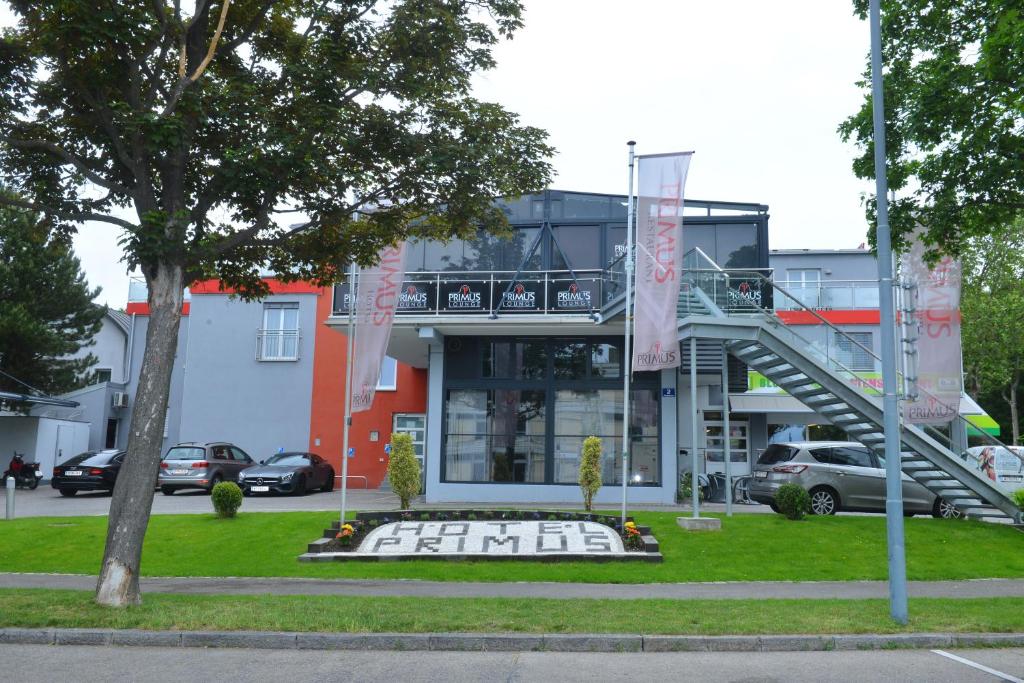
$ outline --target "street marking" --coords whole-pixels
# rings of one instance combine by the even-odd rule
[[[932,650],[933,653],[940,655],[998,677],[1002,680],[1012,683],[1024,683],[1024,680],[988,667],[973,661],[942,650]]]

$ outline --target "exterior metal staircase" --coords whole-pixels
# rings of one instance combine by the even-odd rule
[[[880,392],[843,365],[828,348],[828,343],[806,339],[769,310],[759,307],[751,296],[737,296],[735,287],[730,294],[729,278],[741,278],[744,293],[751,291],[751,283],[770,291],[776,302],[783,296],[790,302],[787,307],[805,310],[817,317],[830,333],[842,339],[846,349],[854,345],[875,357],[874,353],[834,327],[768,279],[756,273],[733,273],[722,270],[697,248],[687,254],[678,309],[680,339],[709,338],[722,340],[728,351],[806,405],[829,420],[884,459],[883,413]],[[979,518],[1008,518],[1020,525],[1021,513],[1008,491],[986,477],[942,442],[943,436],[914,425],[902,424],[902,471],[967,516]]]

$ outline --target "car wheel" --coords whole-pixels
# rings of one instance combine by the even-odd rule
[[[811,504],[811,513],[817,515],[834,515],[839,509],[839,502],[837,494],[830,489],[822,487],[814,489],[810,492]]]
[[[71,489],[59,489],[60,495],[64,497],[72,497],[77,494],[77,490]]]
[[[304,475],[299,475],[296,479],[295,483],[293,486],[293,494],[300,496],[306,494],[306,481]]]
[[[212,493],[213,488],[222,481],[222,477],[218,472],[210,481],[208,491]]]
[[[160,489],[161,493],[166,496],[170,496],[174,494],[175,489],[167,486],[161,486]]]
[[[934,518],[951,519],[959,519],[962,515],[961,511],[953,505],[949,503],[941,498],[937,497],[934,504],[932,514]]]
[[[324,484],[321,488],[321,491],[326,493],[332,491],[334,487],[334,477],[335,477],[333,469],[328,471],[328,475]]]

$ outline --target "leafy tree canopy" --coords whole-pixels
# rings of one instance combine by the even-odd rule
[[[918,222],[926,227],[925,240],[934,251],[961,254],[970,238],[1011,223],[1024,207],[1024,4],[1002,0],[882,0],[883,21],[884,98],[889,187],[897,194],[889,215],[897,248]],[[859,178],[874,179],[870,67],[859,84],[865,93],[861,109],[839,126],[842,139],[856,142],[861,152],[852,167]],[[854,0],[855,14],[866,19],[869,0]],[[874,224],[874,198],[867,202],[868,219]]]
[[[265,266],[287,278],[326,283],[336,278],[335,264],[352,258],[365,264],[386,244],[414,232],[444,237],[504,223],[490,199],[542,189],[550,176],[544,132],[518,124],[516,115],[470,96],[470,75],[494,65],[490,50],[500,36],[510,36],[521,24],[522,8],[515,0],[428,0],[345,2],[311,0],[196,0],[193,15],[184,14],[180,2],[153,1],[15,0],[9,3],[21,21],[0,40],[0,166],[9,184],[68,231],[83,220],[105,221],[122,227],[129,261],[151,276],[159,262],[181,266],[186,280],[214,276],[250,295],[266,293],[258,274]],[[357,222],[354,210],[375,208]],[[308,220],[302,231],[289,227]]]
[[[76,359],[67,358],[91,342],[93,336],[100,328],[105,309],[92,303],[100,289],[90,289],[67,240],[53,233],[48,225],[32,212],[0,206],[0,371],[0,389],[20,393],[33,393],[25,385],[13,380],[9,375],[47,394],[58,394],[76,388],[97,359],[90,354]]]

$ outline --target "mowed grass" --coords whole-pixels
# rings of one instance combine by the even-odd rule
[[[541,581],[619,583],[776,580],[886,580],[887,555],[884,517],[811,517],[796,523],[777,515],[747,514],[724,519],[720,532],[685,532],[676,525],[676,513],[637,512],[637,521],[650,526],[661,544],[665,560],[661,565],[640,562],[566,563],[446,561],[300,563],[296,559],[333,519],[330,512],[244,513],[226,521],[210,515],[161,515],[151,518],[141,567],[143,576],[205,576],[395,578],[453,581]],[[910,580],[923,580],[1024,577],[1024,534],[1008,526],[969,521],[914,518],[906,520],[907,569]],[[0,571],[98,574],[106,531],[106,517],[18,519],[0,524]]]
[[[561,633],[583,632],[714,635],[729,634],[816,634],[926,632],[1024,632],[1024,599],[910,599],[910,622],[903,628],[890,619],[886,600],[584,600],[447,598],[357,598],[341,596],[204,596],[147,594],[141,606],[118,610],[96,606],[90,592],[49,590],[0,590],[0,627],[60,627],[168,630],[249,630],[335,632],[494,632]]]

